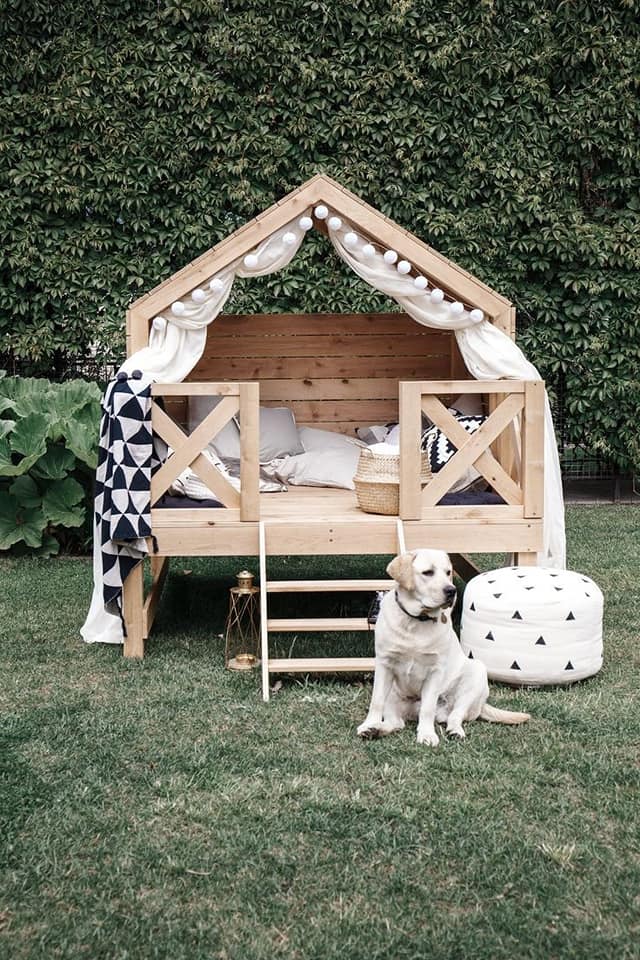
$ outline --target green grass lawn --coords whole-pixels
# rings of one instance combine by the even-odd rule
[[[176,560],[144,662],[125,662],[118,648],[84,646],[77,637],[90,597],[91,562],[83,558],[1,561],[0,607],[2,741],[0,745],[0,956],[10,958],[140,958],[250,960],[261,958],[488,960],[640,957],[640,710],[637,692],[639,655],[640,510],[613,506],[568,509],[569,566],[593,577],[605,592],[605,666],[598,676],[568,689],[522,690],[492,686],[492,703],[532,713],[532,722],[520,728],[475,723],[465,743],[443,741],[437,751],[416,745],[412,728],[381,742],[361,742],[354,733],[367,708],[371,682],[358,679],[285,681],[268,706],[261,703],[258,678],[224,671],[222,633],[229,584],[239,562]],[[314,559],[316,576],[335,571],[383,575],[383,562]],[[274,574],[295,576],[300,561],[282,559]]]

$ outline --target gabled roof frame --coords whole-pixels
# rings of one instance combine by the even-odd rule
[[[146,339],[136,335],[143,323],[149,321],[234,261],[248,253],[269,236],[309,208],[322,203],[347,220],[361,233],[380,245],[393,249],[453,299],[463,302],[466,306],[481,309],[490,320],[506,332],[513,336],[513,306],[508,300],[459,266],[446,258],[325,174],[318,174],[244,225],[133,303],[127,313],[128,329],[131,336],[130,348],[135,350],[146,344]]]

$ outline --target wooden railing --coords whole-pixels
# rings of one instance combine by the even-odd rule
[[[154,433],[167,443],[172,452],[164,463],[153,476],[151,482],[151,501],[153,506],[188,466],[215,495],[226,508],[239,508],[240,520],[255,521],[259,520],[259,386],[257,382],[235,383],[217,383],[153,384],[152,393],[153,398],[203,396],[223,398],[188,436],[155,401],[152,407],[152,424]],[[236,414],[239,414],[240,442],[240,491],[236,489],[220,471],[205,457],[203,451],[211,440]]]
[[[541,518],[543,514],[544,452],[544,383],[540,381],[502,380],[494,381],[407,381],[399,383],[400,419],[400,515],[402,519],[423,519],[433,515],[441,499],[470,466],[474,466],[511,509],[509,514],[523,518]],[[458,450],[422,489],[420,481],[420,438],[422,430],[422,411],[442,431]],[[470,435],[440,400],[440,396],[455,396],[466,393],[488,395],[490,413],[478,430]]]

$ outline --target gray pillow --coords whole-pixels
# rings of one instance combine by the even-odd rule
[[[223,460],[240,458],[240,434],[237,421],[233,417],[208,444],[214,453]],[[197,427],[212,409],[217,406],[224,397],[196,396],[190,396],[189,401],[188,426],[190,434]]]
[[[355,490],[353,479],[356,472],[360,455],[360,448],[354,444],[322,450],[313,450],[298,455],[286,457],[276,468],[276,476],[281,480],[291,485],[334,487]]]
[[[259,458],[261,463],[267,463],[275,459],[290,455],[296,455],[304,452],[304,448],[299,438],[294,416],[291,410],[286,407],[278,408],[261,406],[259,412],[259,423],[260,449]]]

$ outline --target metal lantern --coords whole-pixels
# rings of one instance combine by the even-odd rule
[[[260,614],[258,598],[259,590],[253,583],[254,575],[245,570],[236,575],[237,585],[230,589],[230,602],[225,634],[225,663],[227,668],[234,670],[250,670],[258,664],[260,645]]]

